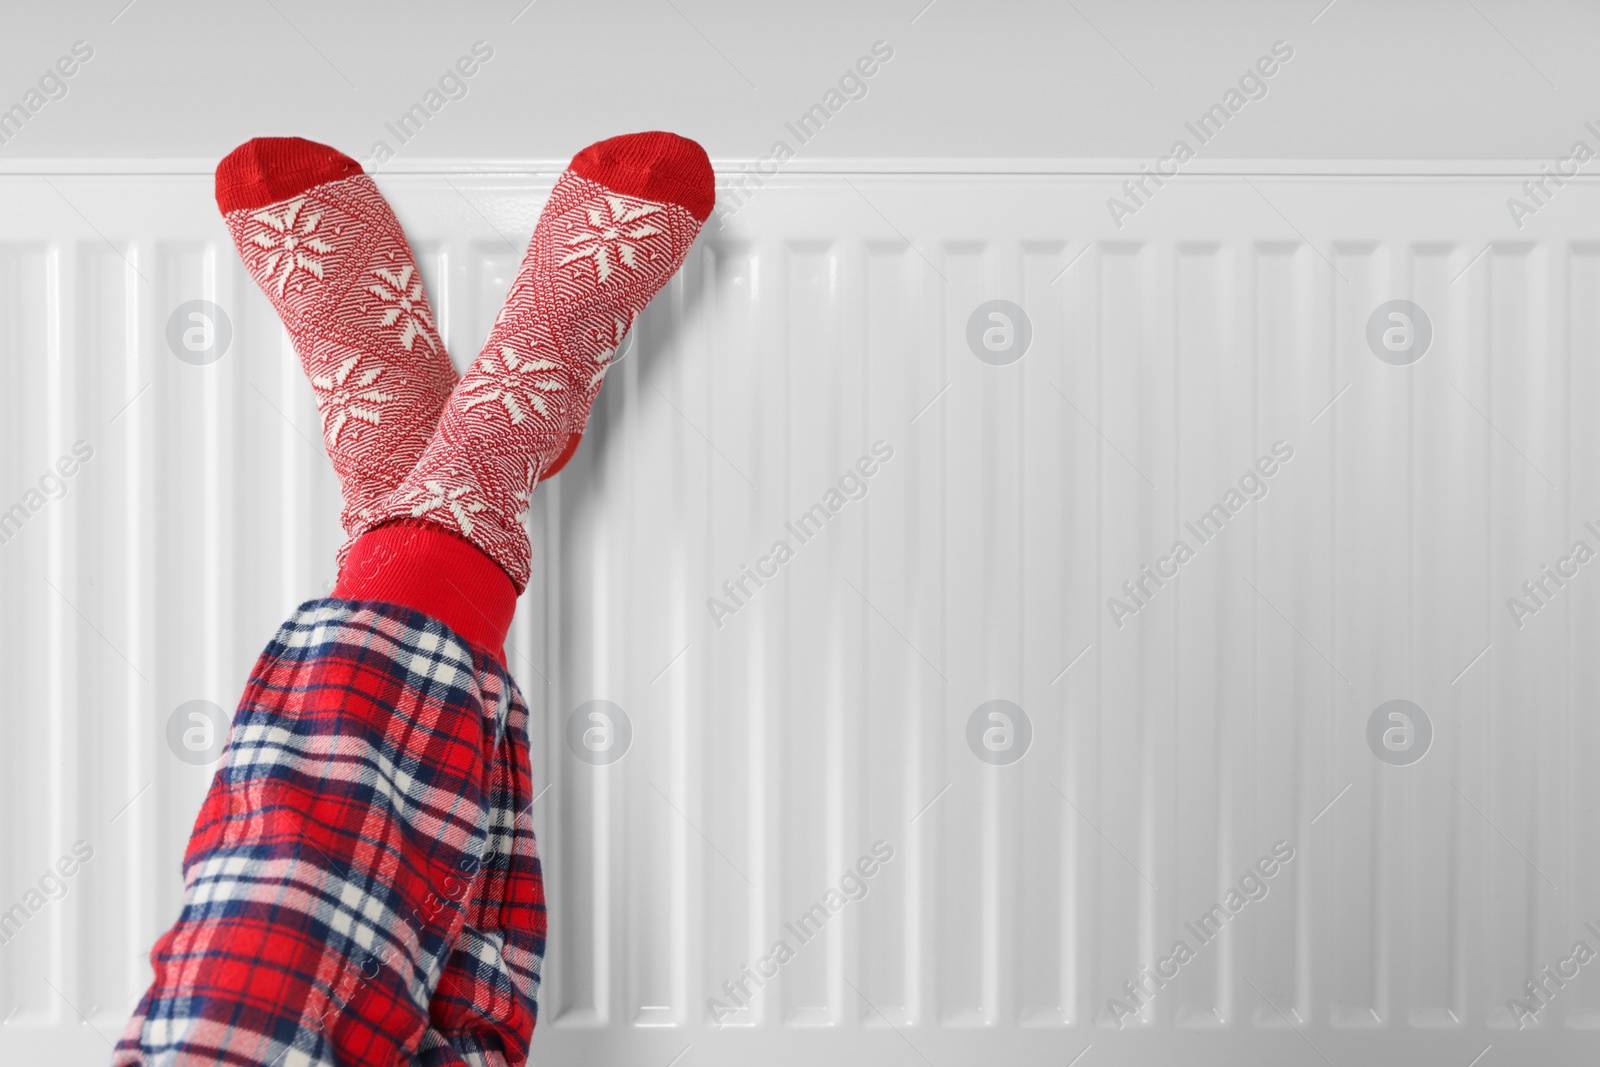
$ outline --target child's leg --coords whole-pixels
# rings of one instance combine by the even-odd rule
[[[178,921],[153,949],[154,983],[118,1048],[114,1063],[387,1064],[409,1063],[431,1028],[430,1006],[443,975],[464,971],[453,959],[468,923],[483,921],[482,889],[496,878],[496,824],[502,820],[496,765],[525,731],[525,713],[503,669],[484,650],[472,648],[438,621],[401,607],[325,600],[306,604],[288,621],[258,661],[234,721],[225,758],[201,809],[185,858],[185,900]],[[541,934],[542,901],[536,878],[524,893],[529,926]],[[532,1009],[504,1016],[525,1044]]]
[[[410,245],[390,206],[357,162],[327,146],[297,138],[256,138],[235,149],[217,166],[216,198],[246,268],[273,304],[288,332],[312,386],[321,417],[325,445],[340,480],[345,503],[342,521],[351,540],[369,529],[381,503],[413,467],[436,428],[438,415],[458,378],[437,331]]]
[[[382,506],[383,515],[395,520],[416,519],[463,537],[500,564],[520,592],[529,579],[530,546],[522,520],[534,483],[560,466],[583,429],[613,354],[637,315],[678,269],[714,202],[714,180],[710,163],[700,145],[669,133],[644,133],[609,139],[578,153],[550,195],[504,307],[481,354],[460,381],[441,414],[439,427],[414,469]]]
[[[321,601],[302,607],[262,656],[236,717],[226,753],[187,849],[185,909],[151,954],[156,977],[118,1048],[117,1062],[390,1063],[408,1059],[429,1037],[429,1001],[469,922],[484,925],[476,903],[495,868],[485,858],[497,816],[496,763],[526,725],[511,712],[522,706],[498,662],[442,623],[401,606]],[[243,145],[218,166],[217,197],[245,263],[281,315],[316,393],[327,446],[345,494],[345,528],[354,538],[421,453],[456,376],[438,338],[408,244],[387,204],[354,162],[329,148],[296,139],[264,139]]]
[[[529,546],[520,517],[536,479],[558,470],[574,450],[614,350],[639,311],[676,271],[713,202],[712,172],[702,148],[682,138],[656,133],[611,139],[581,152],[553,191],[490,340],[447,404],[438,431],[418,467],[385,504],[396,523],[375,529],[356,542],[336,595],[375,598],[419,607],[498,655],[528,570]],[[453,1063],[452,1053],[489,1065],[525,1061],[546,934],[542,883],[532,827],[533,793],[525,729],[526,708],[517,697],[492,774],[491,852],[468,921],[432,1002],[433,1033],[425,1041],[423,1063]]]
[[[484,352],[453,393],[422,462],[383,505],[392,520],[356,540],[334,596],[407,605],[438,619],[503,662],[502,643],[528,572],[529,546],[520,518],[537,477],[559,468],[575,447],[613,351],[640,310],[677,269],[712,204],[712,173],[701,147],[671,134],[647,134],[604,141],[580,153],[553,193]],[[526,735],[526,708],[517,696],[491,774],[491,848],[466,921],[431,1005],[432,1031],[423,1039],[423,1063],[522,1063],[533,1024],[546,925],[542,884],[532,828],[532,787]]]
[[[542,878],[533,831],[527,706],[497,657],[455,631],[482,625],[471,603],[443,604],[443,621],[398,605],[333,599],[306,604],[264,653],[236,717],[224,763],[203,807],[185,859],[185,911],[151,954],[157,976],[120,1042],[115,1064],[231,1062],[390,1063],[412,1053],[427,1067],[497,1067],[524,1062],[535,1021],[546,924]],[[389,574],[436,579],[430,539],[471,554],[509,590],[509,579],[475,549],[445,533],[422,529],[394,545]],[[408,855],[436,848],[444,851],[419,878]],[[380,929],[404,944],[383,941]]]
[[[700,148],[670,134],[649,134],[603,142],[581,153],[552,196],[488,348],[453,396],[423,463],[385,499],[364,482],[394,473],[374,466],[370,438],[340,454],[351,419],[382,430],[385,416],[356,412],[354,403],[388,403],[339,387],[322,406],[326,438],[344,483],[352,545],[334,600],[309,603],[288,622],[257,665],[185,859],[185,910],[152,954],[157,977],[118,1048],[118,1065],[150,1062],[519,1064],[531,1035],[545,927],[542,886],[533,838],[525,707],[503,667],[502,642],[528,569],[529,548],[519,518],[535,480],[571,455],[611,355],[633,318],[678,266],[711,206],[711,171]],[[315,308],[340,307],[295,271],[323,280],[339,272],[278,258],[265,278]],[[296,345],[312,375],[330,347],[310,319]],[[268,230],[305,237],[319,225],[286,210]],[[415,445],[418,407],[411,403],[386,424]],[[337,363],[347,375],[379,353],[363,342]]]

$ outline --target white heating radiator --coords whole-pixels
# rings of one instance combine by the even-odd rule
[[[1600,568],[1571,553],[1600,539],[1600,194],[1574,182],[1519,232],[1510,222],[1505,178],[1188,175],[1116,229],[1105,204],[1121,179],[1091,176],[871,172],[867,168],[769,183],[721,229],[708,230],[610,378],[578,459],[537,495],[535,576],[516,621],[510,663],[535,710],[534,779],[552,925],[534,1062],[680,1064],[1441,1063],[1591,1063],[1600,1028],[1600,966],[1582,966],[1520,1030],[1506,1003],[1583,941],[1600,951],[1600,774]],[[0,509],[22,504],[0,549],[0,912],[21,903],[28,920],[0,947],[0,1063],[101,1064],[149,977],[146,953],[181,901],[180,855],[213,766],[180,761],[167,737],[175,708],[200,699],[231,711],[255,656],[285,613],[331,586],[338,500],[307,384],[268,305],[240,268],[201,175],[111,172],[0,177]],[[380,176],[414,242],[457,364],[476,355],[554,175],[455,173]],[[569,714],[592,699],[624,708],[633,736],[621,760],[593,766],[567,746]],[[1000,298],[1023,308],[1032,342],[1021,360],[979,359],[967,339],[974,309]],[[1432,335],[1421,361],[1378,358],[1367,321],[1393,298],[1422,307]],[[219,306],[232,331],[226,351],[181,339],[195,299]],[[1368,734],[1375,708],[1411,700],[1428,718],[1379,722],[1409,766],[1381,762]],[[828,892],[879,841],[879,861],[859,901]],[[1267,863],[1229,913],[1227,894],[1274,845],[1293,860]],[[29,895],[75,843],[92,858]],[[715,1027],[709,997],[731,1007],[741,978],[753,999]],[[993,699],[1024,709],[1007,724],[972,714]],[[828,494],[881,441],[872,474]],[[820,933],[803,939],[793,924],[820,902]],[[1228,921],[1209,939],[1199,920],[1219,901]],[[758,993],[744,968],[777,972]]]

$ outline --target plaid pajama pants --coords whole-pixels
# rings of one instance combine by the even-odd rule
[[[499,1067],[524,1063],[534,1025],[546,926],[542,877],[532,827],[527,708],[511,677],[493,658],[426,614],[384,603],[322,599],[303,604],[268,644],[252,674],[231,727],[227,748],[196,822],[184,859],[185,894],[179,919],[151,951],[155,975],[115,1051],[113,1067],[204,1064],[298,1067],[335,1064]]]

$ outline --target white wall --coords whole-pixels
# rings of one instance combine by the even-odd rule
[[[64,100],[49,105],[23,137],[0,149],[0,160],[92,157],[217,158],[247,135],[297,133],[360,153],[477,39],[496,50],[466,99],[449,105],[406,152],[412,158],[564,159],[603,132],[668,127],[702,140],[715,159],[757,157],[877,39],[891,43],[896,57],[806,155],[818,157],[1145,157],[1167,148],[1181,123],[1212,103],[1275,39],[1290,42],[1297,55],[1262,103],[1213,148],[1219,158],[1442,159],[1552,158],[1576,137],[1600,85],[1591,54],[1600,12],[1578,2],[1514,3],[1503,0],[1338,0],[1317,17],[1325,2],[970,2],[963,0],[786,4],[691,0],[586,3],[552,0],[436,4],[312,3],[296,0],[230,5],[171,0],[97,0],[92,3],[8,4],[0,44],[0,100],[10,103],[74,40],[88,40],[97,52]]]
[[[1592,1062],[1600,983],[1587,967],[1520,1033],[1504,1002],[1600,921],[1600,867],[1592,853],[1600,584],[1587,565],[1519,628],[1505,602],[1600,522],[1596,429],[1600,190],[1569,183],[1519,229],[1505,200],[1581,127],[1583,17],[1557,8],[1379,8],[1341,0],[1309,27],[1314,10],[1077,5],[1162,87],[1152,93],[1067,7],[1006,34],[955,0],[917,14],[758,15],[673,2],[763,87],[751,94],[712,52],[644,91],[578,100],[586,79],[645,83],[650,43],[707,48],[667,5],[607,14],[542,0],[509,28],[515,3],[479,11],[509,43],[379,178],[413,237],[452,353],[465,364],[489,326],[559,159],[602,134],[658,124],[702,136],[720,159],[748,158],[865,43],[895,39],[896,57],[794,165],[703,238],[607,386],[586,445],[535,508],[536,577],[519,611],[510,660],[536,711],[534,766],[553,927],[536,1063],[1022,1063],[1463,1064]],[[0,954],[0,1062],[101,1063],[148,974],[144,953],[178,908],[180,851],[212,768],[181,763],[164,738],[174,708],[197,698],[230,708],[275,622],[331,579],[338,503],[308,388],[269,308],[240,269],[209,198],[209,161],[253,132],[299,132],[356,147],[481,31],[474,15],[388,17],[360,49],[349,16],[277,5],[363,88],[351,91],[267,5],[218,52],[192,16],[142,0],[111,24],[72,86],[0,154],[0,506],[82,438],[95,456],[0,552],[0,910],[80,837],[96,857]],[[1187,117],[1278,36],[1297,54],[1185,175],[1116,226],[1109,158],[1154,159]],[[706,1003],[879,838],[897,855],[731,1028],[712,1029]],[[1256,861],[1281,839],[1297,856],[1140,1018],[1113,1029],[1105,1006]],[[827,528],[721,628],[705,605],[879,438],[896,454]],[[1295,449],[1254,502],[1120,628],[1106,604],[1279,439]],[[633,721],[633,747],[609,768],[579,763],[563,742],[567,714],[588,699],[616,701]],[[36,14],[3,41],[7,70],[32,70],[116,12]],[[1390,767],[1368,747],[1368,719],[1395,697],[1421,705],[1435,732],[1425,760]],[[1034,737],[1019,763],[988,766],[967,745],[972,711],[997,697],[1025,708]],[[973,311],[996,297],[1022,306],[1034,336],[1020,362],[983,363],[965,340]],[[195,298],[219,304],[234,329],[228,351],[200,367],[177,358],[166,339],[173,310]],[[1418,363],[1380,361],[1365,336],[1375,308],[1401,297],[1425,309],[1434,337]],[[215,85],[251,47],[268,55],[287,104],[259,112],[261,85]],[[980,30],[1050,62],[988,56],[957,62]],[[1080,107],[1028,98],[1027,78],[1070,81]],[[1443,101],[1497,86],[1499,103],[1465,117]],[[1483,20],[1486,14],[1564,89],[1553,93]],[[973,111],[934,121],[965,84]],[[1396,36],[1418,54],[1409,73],[1395,73]]]

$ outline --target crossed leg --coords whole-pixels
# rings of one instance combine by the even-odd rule
[[[503,643],[532,555],[521,519],[536,481],[557,471],[575,449],[613,353],[636,315],[678,268],[712,205],[712,171],[700,147],[668,133],[613,138],[583,151],[556,186],[485,350],[459,382],[440,341],[410,249],[392,212],[354,160],[298,138],[249,141],[218,167],[218,200],[246,265],[282,317],[316,393],[326,445],[342,486],[346,541],[335,595],[301,605],[267,646],[253,670],[185,855],[183,910],[151,952],[155,976],[118,1045],[113,1064],[523,1064],[534,1025],[547,918],[533,829],[527,707],[504,665]]]

